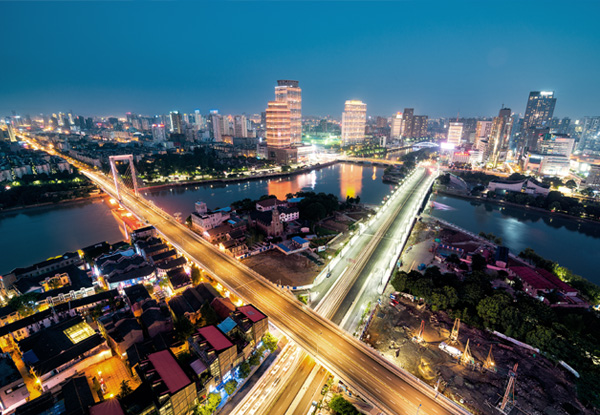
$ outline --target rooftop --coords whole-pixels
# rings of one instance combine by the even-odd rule
[[[218,352],[219,351],[232,347],[233,345],[229,339],[215,326],[211,325],[198,329],[198,333],[210,344],[210,346]]]
[[[168,350],[162,351],[150,354],[148,358],[171,393],[175,393],[191,383],[190,379],[186,375],[173,356]]]
[[[253,305],[244,305],[246,306],[239,307],[238,310],[240,312],[246,317],[250,320],[255,323],[266,318],[266,316],[255,308]]]

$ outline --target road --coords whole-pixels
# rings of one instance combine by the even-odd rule
[[[314,355],[317,361],[343,380],[363,397],[389,414],[409,414],[418,411],[422,414],[468,414],[466,410],[447,400],[442,396],[436,399],[433,390],[421,384],[408,373],[393,365],[375,351],[351,336],[342,329],[298,301],[291,295],[282,292],[273,284],[238,261],[224,254],[167,214],[140,197],[125,190],[122,194],[121,204],[142,220],[154,225],[165,238],[199,264],[230,291],[249,303],[253,304],[266,314],[277,327],[305,350]],[[116,192],[113,183],[104,175],[82,168],[83,173],[115,198]],[[418,169],[424,180],[430,173],[424,169]]]

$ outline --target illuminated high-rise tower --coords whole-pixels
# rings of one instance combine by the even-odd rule
[[[402,134],[403,116],[402,112],[399,112],[392,117],[391,130],[391,138],[400,138]]]
[[[495,168],[499,162],[505,159],[506,154],[512,129],[513,119],[511,115],[511,108],[503,108],[499,111],[499,115],[493,119],[492,126],[489,138],[488,150],[489,154],[489,160]]]
[[[367,104],[357,100],[347,100],[345,103],[345,109],[342,115],[342,123],[341,134],[342,146],[344,146],[358,143],[363,141],[365,136],[366,114]]]
[[[278,85],[275,88],[275,95],[276,101],[287,103],[290,113],[290,136],[291,144],[297,144],[301,143],[302,137],[302,89],[298,86],[300,82],[293,80],[277,80]]]
[[[456,147],[460,145],[462,139],[463,127],[463,123],[459,122],[450,122],[447,135],[447,143],[452,145]]]
[[[267,146],[271,148],[285,148],[291,146],[291,113],[287,103],[282,101],[270,101],[266,110],[266,132]]]
[[[529,96],[521,129],[521,147],[535,152],[539,135],[537,130],[549,127],[550,122],[553,116],[554,109],[556,104],[556,98],[554,98],[554,92],[542,91],[532,91]]]
[[[171,124],[170,132],[174,133],[181,134],[183,130],[182,121],[182,115],[177,111],[173,111],[169,113],[170,121],[170,126]]]

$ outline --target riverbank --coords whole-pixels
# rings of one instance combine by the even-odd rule
[[[102,192],[95,195],[90,195],[85,197],[70,199],[63,200],[56,202],[49,202],[32,205],[20,206],[10,208],[6,209],[0,209],[0,215],[18,212],[40,208],[54,206],[67,206],[80,203],[106,198],[110,197]]]
[[[247,181],[252,181],[285,177],[290,177],[295,175],[302,174],[334,165],[344,161],[340,160],[335,160],[330,162],[319,164],[296,170],[287,172],[270,173],[252,176],[247,176],[231,178],[185,181],[181,182],[160,184],[139,188],[138,191],[152,191],[169,189],[175,187],[182,187],[196,185],[227,184],[242,182]]]
[[[502,206],[518,208],[545,214],[554,217],[559,217],[583,223],[593,224],[600,226],[600,222],[595,220],[573,216],[562,212],[555,212],[545,209],[527,205],[523,205],[496,199],[491,199],[478,196],[468,195],[461,193],[437,189],[438,194],[469,200],[476,200],[483,203],[490,203]]]

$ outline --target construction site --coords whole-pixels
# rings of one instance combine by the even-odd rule
[[[376,313],[365,336],[366,341],[392,361],[476,414],[547,414],[593,414],[577,401],[573,374],[530,349],[522,347],[483,331],[469,327],[458,320],[452,320],[443,312],[434,313],[408,296],[394,294],[391,286],[383,295],[387,300]]]

